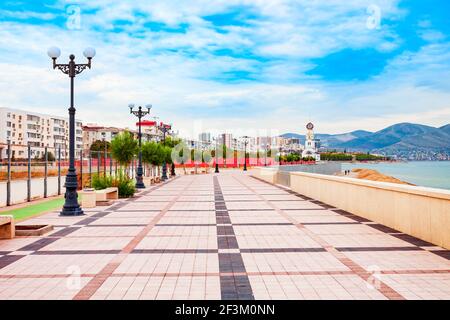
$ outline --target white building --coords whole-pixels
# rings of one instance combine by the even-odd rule
[[[224,133],[219,136],[219,143],[224,145],[228,148],[230,149],[233,148],[234,142],[233,143],[233,138],[232,134]]]
[[[307,157],[311,157],[315,158],[316,161],[320,161],[320,155],[318,152],[318,147],[316,144],[317,141],[314,139],[314,135],[313,128],[314,130],[314,126],[311,122],[306,125],[307,130],[305,143],[305,147],[302,153],[303,158]]]
[[[61,150],[61,158],[67,158],[69,151],[69,118],[43,114],[21,110],[1,107],[0,110],[0,158],[3,159],[7,158],[7,148],[8,140],[11,144],[11,157],[18,159],[24,159],[28,157],[27,146],[30,145],[32,158],[42,157],[44,153],[45,147],[57,157],[58,150]],[[75,148],[76,156],[78,158],[83,147],[83,140],[82,123],[78,120],[76,123],[75,141],[76,143]]]
[[[92,144],[98,140],[103,141],[111,142],[117,134],[124,131],[125,129],[118,128],[112,127],[108,127],[100,126],[96,124],[88,124],[83,127],[83,152],[86,157],[88,155]]]
[[[207,132],[204,132],[199,134],[199,141],[204,143],[208,143],[208,145],[211,141],[211,133]]]

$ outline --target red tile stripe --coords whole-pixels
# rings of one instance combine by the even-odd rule
[[[165,206],[157,216],[153,218],[147,226],[133,238],[111,262],[110,262],[74,296],[73,300],[89,300],[103,284],[113,273],[124,260],[128,254],[130,254],[160,220],[176,202],[181,195],[179,194]],[[169,180],[150,190],[145,193],[146,195],[164,186],[178,178],[177,176],[176,178]],[[183,190],[186,190],[194,181],[193,179],[190,184],[186,185]]]
[[[289,214],[261,196],[254,190],[239,179],[233,176],[234,179],[249,190],[256,194],[259,198],[278,212],[282,216],[294,224],[304,232],[313,240],[318,243],[323,247],[337,259],[343,264],[349,268],[353,273],[357,275],[365,281],[372,277],[372,273],[368,272],[361,266],[346,256],[324,240],[318,235],[306,228],[301,224],[297,223]],[[399,293],[389,286],[378,279],[379,287],[380,288],[376,288],[379,292],[389,299],[396,300],[404,300],[405,298]],[[273,185],[265,181],[262,182]],[[256,178],[252,177],[260,181],[263,181]]]

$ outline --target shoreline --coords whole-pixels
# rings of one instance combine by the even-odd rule
[[[378,171],[373,169],[361,168],[355,168],[350,170],[350,175],[343,175],[344,177],[346,176],[359,179],[366,180],[384,182],[414,186],[416,186],[416,185],[399,179],[392,176],[383,174]]]

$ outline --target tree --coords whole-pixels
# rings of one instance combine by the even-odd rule
[[[227,148],[225,144],[223,144],[222,147],[222,153],[223,151],[222,155],[224,167],[226,168],[227,162]]]
[[[134,157],[138,152],[138,141],[134,139],[132,134],[128,131],[124,131],[116,136],[111,142],[111,150],[113,158],[122,165],[127,167]]]
[[[47,154],[47,159],[50,163],[51,162],[55,161],[55,157],[52,152],[48,151]],[[43,153],[40,160],[45,161],[45,153]]]
[[[164,144],[164,145],[172,148],[179,144],[180,142],[181,144],[181,139],[177,138],[173,138],[170,136],[166,136],[166,140]]]
[[[158,167],[158,175],[159,173],[159,168],[165,160],[167,163],[172,163],[171,155],[172,149],[171,147],[163,146],[162,144],[154,142],[145,142],[142,147],[142,152],[143,162]]]
[[[105,144],[106,146],[107,153],[111,151],[111,143],[107,141],[97,140],[94,142],[93,142],[90,148],[92,158],[96,158],[98,157],[98,153],[100,152],[103,154],[105,150]]]

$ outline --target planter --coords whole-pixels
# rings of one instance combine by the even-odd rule
[[[40,236],[45,234],[53,230],[53,226],[51,225],[16,225],[15,228],[15,235],[18,236]]]

